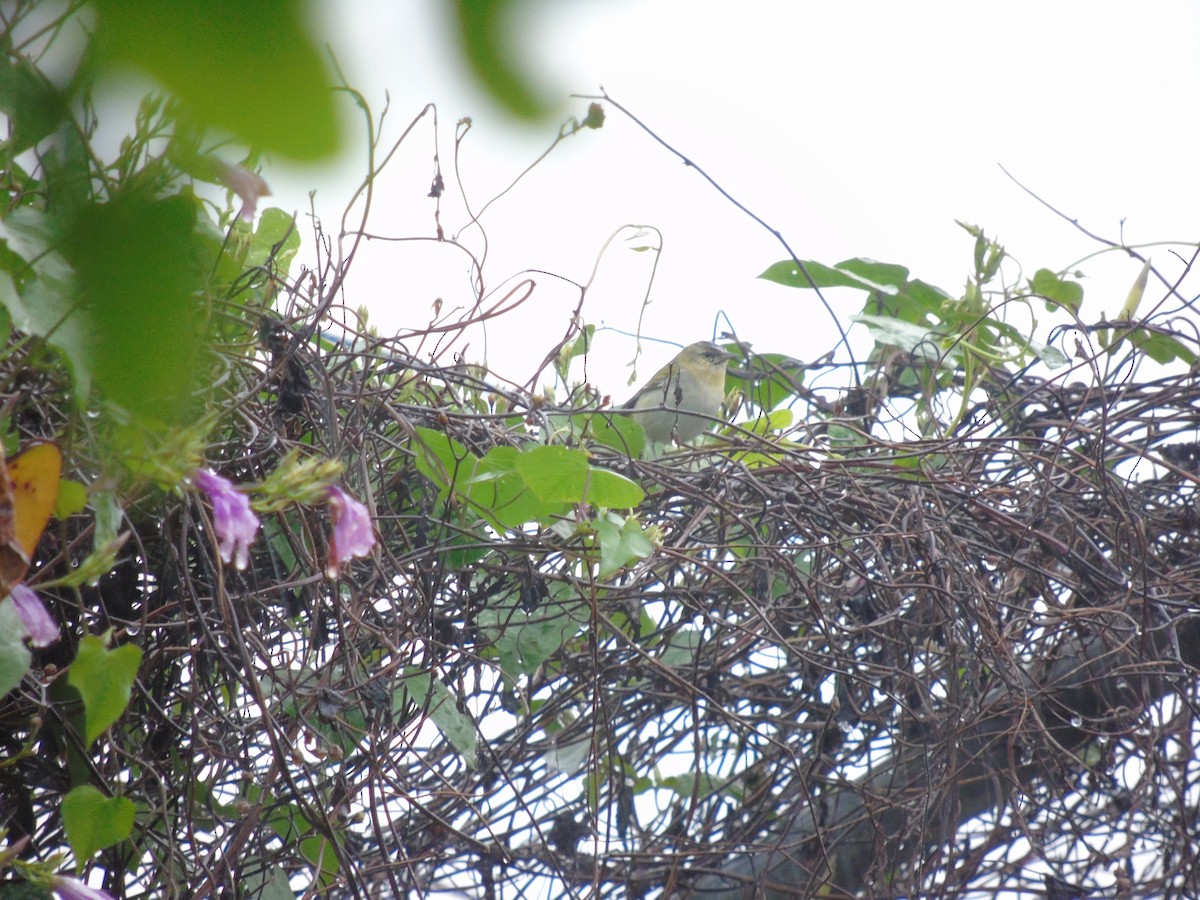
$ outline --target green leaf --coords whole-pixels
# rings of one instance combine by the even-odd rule
[[[927,312],[933,312],[939,310],[946,302],[954,299],[947,291],[918,279],[913,279],[905,284],[902,295],[914,308]]]
[[[633,417],[618,414],[600,413],[591,418],[593,438],[597,444],[609,447],[634,459],[640,459],[646,444],[646,436],[643,428]]]
[[[797,388],[803,383],[805,372],[802,362],[783,354],[755,354],[749,359],[746,374],[731,373],[730,378],[740,387],[749,403],[761,410],[771,410],[797,395]]]
[[[516,527],[531,521],[542,520],[567,512],[568,504],[541,499],[527,484],[516,468],[524,453],[514,447],[502,446],[494,448],[479,461],[474,475],[465,485],[465,493],[473,509],[483,515],[494,525],[502,529]]]
[[[23,58],[14,58],[11,53],[0,54],[0,111],[8,117],[10,133],[8,140],[0,144],[0,154],[10,160],[52,133],[65,118],[66,107],[60,94],[33,64]]]
[[[595,325],[587,325],[582,330],[578,337],[567,347],[560,351],[554,363],[556,372],[562,381],[568,381],[570,365],[573,360],[588,353],[592,344],[595,329]]]
[[[132,644],[122,646],[110,651],[105,648],[105,642],[96,636],[88,635],[81,641],[77,655],[69,670],[68,683],[80,693],[84,704],[86,727],[85,744],[90,747],[94,740],[119,719],[128,705],[132,688],[142,656],[140,649]]]
[[[88,500],[88,492],[86,486],[79,482],[68,479],[61,479],[59,485],[59,489],[54,514],[57,519],[64,519],[81,512],[86,508]]]
[[[611,470],[592,467],[585,501],[597,506],[612,509],[631,509],[639,505],[645,497],[645,491],[635,482]]]
[[[82,871],[86,864],[98,850],[112,846],[128,838],[133,830],[135,808],[133,802],[125,797],[106,797],[97,789],[89,785],[81,785],[71,790],[63,799],[61,809],[64,827],[68,843],[76,860],[76,872]]]
[[[859,314],[851,317],[852,321],[866,326],[878,345],[898,348],[927,364],[948,365],[961,356],[961,345],[956,344],[944,349],[942,336],[922,325],[905,322],[891,317]]]
[[[888,291],[888,288],[900,289],[907,284],[910,272],[909,268],[896,264],[891,264],[863,258],[853,258],[835,264],[837,269],[857,276],[865,282],[877,286],[873,289]]]
[[[679,630],[672,634],[669,642],[660,655],[659,659],[662,666],[685,667],[692,668],[695,664],[695,659],[702,643],[702,636],[697,629],[688,627]]]
[[[259,900],[294,900],[295,894],[290,885],[286,870],[281,866],[277,865],[267,872],[247,878],[247,886],[252,889],[247,894],[255,897]]]
[[[25,628],[14,603],[7,598],[0,600],[0,698],[6,695],[21,682],[30,665],[31,655],[24,642]]]
[[[91,166],[91,149],[77,128],[61,129],[56,138],[40,157],[44,168],[44,179],[48,196],[48,210],[53,220],[63,226],[77,220],[83,210],[94,202]]]
[[[327,888],[332,886],[333,880],[340,870],[340,863],[335,850],[328,839],[322,835],[314,834],[302,839],[298,846],[300,853],[310,865],[317,869],[319,873],[318,885]]]
[[[287,275],[290,265],[301,245],[301,237],[293,216],[275,207],[271,207],[262,211],[251,242],[248,256],[251,265],[265,265],[269,259],[274,262],[276,275],[280,277]]]
[[[45,215],[29,207],[22,207],[0,220],[0,230],[9,250],[28,263],[13,279],[7,274],[0,275],[0,300],[11,314],[13,326],[23,333],[43,338],[67,358],[81,400],[91,391],[91,368],[89,362],[93,349],[93,338],[85,317],[75,314],[78,305],[72,268],[55,248],[59,241]]]
[[[1151,260],[1147,258],[1127,296],[1122,308],[1117,317],[1118,321],[1132,321],[1143,298],[1148,281],[1148,276],[1151,269]]]
[[[663,789],[673,791],[677,796],[690,802],[697,797],[702,799],[715,793],[721,788],[722,783],[707,773],[684,772],[683,774],[666,776],[660,779],[657,786]]]
[[[548,110],[547,105],[535,92],[525,76],[526,69],[514,46],[515,24],[512,20],[513,0],[456,0],[454,7],[457,14],[459,32],[469,65],[483,87],[512,114],[525,119],[541,118]]]
[[[1179,359],[1190,366],[1195,366],[1198,360],[1196,353],[1188,346],[1173,335],[1161,332],[1139,328],[1130,332],[1127,336],[1133,345],[1144,352],[1157,363],[1165,365]]]
[[[889,295],[896,294],[906,282],[909,270],[902,266],[857,258],[843,261],[832,267],[813,261],[803,261],[803,269],[792,260],[785,260],[772,265],[758,277],[787,286],[805,289],[833,287],[847,287],[869,291],[879,291]]]
[[[188,404],[200,349],[197,297],[202,281],[199,246],[196,236],[197,204],[183,194],[155,202],[132,193],[86,210],[64,246],[64,254],[74,264],[81,307],[74,317],[83,318],[90,339],[82,352],[82,360],[107,398],[135,414],[166,421],[181,421],[189,415]]]
[[[414,702],[423,709],[428,709],[430,715],[441,732],[459,753],[469,767],[475,768],[477,761],[477,733],[475,723],[466,713],[459,709],[454,696],[442,681],[432,679],[429,673],[409,667],[404,678],[404,685]]]
[[[528,612],[519,605],[519,592],[515,592],[506,600],[499,600],[479,614],[479,626],[495,649],[503,673],[514,681],[531,674],[562,647],[565,642],[577,635],[588,622],[589,608],[580,598],[563,595],[563,599],[547,600]]]
[[[527,485],[543,500],[570,503],[582,502],[587,485],[589,470],[588,457],[585,451],[558,446],[539,446],[518,455],[515,460],[515,468]]]
[[[93,548],[87,557],[67,575],[59,579],[58,583],[68,586],[78,586],[84,584],[95,584],[98,579],[112,570],[118,553],[130,536],[129,532],[122,534],[118,532],[124,513],[113,491],[97,491],[92,500],[96,524],[93,537]]]
[[[635,561],[647,558],[653,551],[653,545],[642,529],[635,517],[622,518],[610,513],[608,516],[596,520],[593,525],[595,529],[600,549],[600,564],[598,574],[600,578],[605,578]]]
[[[444,502],[453,487],[473,477],[478,463],[478,457],[457,441],[443,433],[429,428],[419,426],[415,429],[417,437],[415,462],[419,471],[434,482],[439,488],[439,498]]]
[[[773,432],[785,430],[791,425],[795,416],[791,410],[786,408],[771,411],[765,415],[758,417],[742,426],[746,430],[758,435],[766,435]]]
[[[1029,284],[1033,293],[1043,296],[1047,301],[1047,307],[1052,311],[1060,306],[1065,307],[1072,313],[1078,313],[1082,303],[1084,292],[1082,286],[1076,282],[1065,279],[1050,270],[1043,268],[1037,271]]]
[[[99,58],[115,67],[131,64],[147,72],[179,98],[201,126],[223,128],[251,147],[300,160],[314,160],[331,155],[338,147],[339,134],[334,95],[322,56],[305,27],[306,5],[296,0],[173,0],[95,0],[98,15],[97,46]]]

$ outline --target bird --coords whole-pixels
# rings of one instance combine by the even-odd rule
[[[631,411],[651,444],[666,444],[676,440],[680,443],[690,442],[710,427],[724,399],[727,363],[736,356],[708,340],[690,344],[678,353],[673,360],[661,369],[620,408]]]

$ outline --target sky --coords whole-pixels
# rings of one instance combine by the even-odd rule
[[[1197,240],[1200,127],[1192,110],[1200,89],[1200,5],[1190,2],[837,3],[763,2],[736,5],[695,0],[537,0],[521,8],[514,29],[523,63],[560,114],[539,125],[516,123],[475,85],[464,66],[441,0],[345,0],[313,6],[317,32],[332,47],[346,76],[377,112],[391,99],[382,143],[389,146],[430,101],[438,108],[438,148],[449,187],[440,218],[449,236],[469,221],[452,180],[455,122],[469,116],[472,126],[460,149],[459,171],[474,210],[501,191],[550,144],[566,116],[584,116],[588,101],[569,97],[605,90],[783,236],[801,258],[833,263],[857,255],[907,265],[915,275],[957,293],[970,271],[972,242],[954,220],[980,225],[1013,254],[1004,274],[1013,281],[1040,268],[1072,269],[1100,247],[1013,182],[1000,166],[1070,219],[1107,238],[1135,243]],[[566,141],[485,213],[487,288],[503,288],[533,269],[536,288],[520,310],[470,338],[467,356],[517,384],[533,374],[544,353],[567,329],[583,283],[596,274],[583,308],[584,320],[601,328],[585,375],[618,401],[673,354],[675,347],[647,341],[636,372],[630,368],[640,316],[643,337],[684,344],[732,329],[757,350],[811,360],[834,346],[836,329],[811,295],[755,278],[786,254],[777,240],[611,106],[606,125]],[[427,322],[436,298],[448,308],[471,301],[466,255],[430,242],[385,240],[433,234],[433,131],[426,120],[405,140],[379,182],[366,243],[347,281],[347,302],[369,307],[372,321],[385,335]],[[283,209],[307,211],[309,190],[329,229],[365,170],[361,139],[334,164],[304,170],[271,163],[264,173]],[[1087,261],[1085,319],[1118,310],[1141,265],[1121,253]],[[629,223],[655,229],[664,246],[651,282],[655,254],[632,251],[646,240],[607,240]],[[836,311],[846,324],[863,298],[833,295]],[[1150,251],[1155,263],[1173,272],[1180,268],[1165,247]],[[460,238],[478,253],[484,247],[479,229],[465,229]]]

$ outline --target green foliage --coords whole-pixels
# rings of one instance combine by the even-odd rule
[[[11,45],[0,68],[0,108],[12,121],[2,155],[12,202],[0,213],[0,325],[11,331],[1,362],[7,447],[56,437],[68,461],[56,515],[28,573],[64,628],[60,645],[30,652],[12,603],[0,602],[0,692],[16,752],[0,768],[33,809],[40,866],[63,849],[150,892],[285,894],[303,877],[310,893],[366,891],[361,860],[434,882],[472,852],[517,854],[538,879],[562,877],[562,802],[586,807],[598,838],[656,859],[717,833],[745,842],[765,833],[752,805],[772,771],[795,773],[833,798],[863,765],[925,730],[954,691],[982,698],[1019,649],[1022,616],[1033,609],[1031,635],[1091,616],[1109,589],[1126,605],[1144,570],[1108,574],[1125,534],[1137,536],[1137,565],[1153,563],[1151,532],[1127,527],[1140,509],[1159,508],[1175,543],[1190,540],[1177,514],[1188,498],[1126,498],[1117,471],[1130,459],[1192,477],[1187,448],[1169,458],[1141,433],[1171,392],[1147,391],[1128,426],[1104,405],[1145,361],[1194,367],[1197,343],[1153,307],[1145,264],[1116,321],[1088,324],[1078,272],[1043,267],[1027,280],[999,241],[968,224],[962,289],[950,291],[915,278],[907,267],[855,257],[833,265],[784,259],[762,274],[813,310],[832,291],[856,304],[848,341],[808,364],[790,355],[795,346],[739,347],[722,426],[708,439],[643,461],[643,428],[571,380],[571,362],[592,351],[595,326],[580,324],[550,355],[566,399],[452,359],[475,312],[454,311],[397,340],[381,338],[344,306],[345,267],[366,225],[332,235],[311,224],[326,269],[292,277],[302,238],[292,215],[266,208],[253,225],[220,197],[235,158],[249,169],[264,153],[311,160],[337,145],[332,94],[298,2],[181,4],[97,2],[98,42],[70,88],[61,91]],[[504,25],[513,3],[456,3],[472,65],[504,102],[530,117],[544,110],[515,60]],[[117,65],[139,66],[174,94],[145,98],[131,133],[109,159],[92,143],[87,80]],[[242,571],[217,561],[210,505],[193,488],[201,464],[250,493],[265,525]],[[379,545],[330,581],[323,576],[333,521],[324,499],[334,479],[365,502]],[[1063,512],[1074,499],[1100,517],[1113,497],[1119,529],[1093,541],[1086,517]],[[1054,610],[1075,565],[1086,571],[1086,602]],[[596,103],[554,141],[605,121]],[[490,270],[471,256],[479,296],[491,296]],[[1094,394],[1065,382],[1069,378],[1111,379]],[[247,142],[225,159],[215,151],[230,138]],[[469,253],[447,226],[439,242]],[[1170,431],[1192,428],[1191,404]],[[1003,649],[975,668],[969,656]]]
[[[489,653],[497,658],[502,672],[513,682],[517,682],[533,673],[563,647],[566,642],[579,635],[589,620],[588,605],[580,598],[571,596],[569,592],[554,585],[550,599],[532,604],[517,591],[503,598],[496,598],[480,616],[480,625],[487,638]]]
[[[78,691],[84,703],[86,725],[85,744],[89,746],[121,717],[129,703],[131,691],[142,659],[142,651],[130,643],[109,651],[101,638],[89,635],[80,642],[76,657],[70,668],[67,682]]]
[[[645,496],[641,488],[620,474],[591,465],[586,451],[558,446],[536,446],[522,450],[509,446],[494,447],[480,458],[450,436],[429,428],[417,428],[417,468],[438,486],[439,502],[463,510],[467,522],[482,519],[498,529],[513,528],[529,522],[548,523],[568,512],[574,504],[586,503],[605,508],[634,508]]]
[[[77,481],[61,478],[54,513],[55,518],[64,519],[81,512],[86,508],[88,497],[86,486]]]
[[[0,259],[8,268],[0,274],[0,302],[8,309],[14,328],[26,334],[46,339],[50,345],[62,351],[72,368],[72,375],[82,397],[87,397],[91,392],[92,376],[89,360],[92,354],[91,335],[83,315],[76,315],[77,303],[73,272],[58,247],[61,238],[45,213],[23,206],[0,220],[0,234],[10,252]]]
[[[1083,300],[1083,287],[1078,283],[1067,279],[1048,269],[1040,268],[1030,281],[1030,291],[1045,298],[1047,309],[1052,310],[1059,306],[1078,314]]]
[[[594,521],[592,526],[595,530],[600,550],[600,562],[597,574],[598,578],[605,579],[632,563],[649,557],[653,550],[653,544],[634,517],[623,518],[613,513],[607,515]]]
[[[635,459],[640,458],[646,446],[646,438],[644,430],[634,417],[615,414],[600,413],[589,418],[592,440],[597,444],[604,446]]]
[[[25,631],[14,602],[7,598],[0,600],[0,698],[5,695],[19,684],[29,668],[31,656],[23,637]]]
[[[81,345],[64,348],[79,370],[110,399],[135,416],[166,421],[181,421],[194,414],[190,401],[202,335],[196,295],[202,283],[200,246],[196,239],[197,204],[190,198],[179,195],[159,200],[137,195],[124,195],[86,210],[66,239],[63,250],[75,273],[74,289],[83,300],[83,308],[73,311],[88,339]]]
[[[863,259],[849,259],[830,267],[814,261],[783,260],[769,267],[760,278],[798,289],[849,288],[868,294],[861,312],[849,318],[867,329],[874,342],[869,358],[875,377],[898,380],[889,389],[916,393],[916,421],[927,436],[955,427],[976,387],[1037,362],[1056,369],[1069,361],[1061,350],[1035,339],[1036,319],[1030,328],[1018,328],[1006,320],[1010,307],[1020,299],[991,287],[1007,255],[1005,249],[974,226],[962,226],[975,238],[972,276],[959,297],[911,276],[906,267]],[[1082,299],[1082,288],[1043,269],[1032,280],[1030,290],[1047,298],[1050,309],[1077,312]],[[768,410],[799,385],[776,368],[746,395],[761,409]],[[930,401],[939,393],[964,378],[958,414],[948,423]],[[847,447],[859,444],[859,438],[843,430]]]
[[[266,823],[287,846],[294,846],[317,873],[317,883],[326,887],[331,885],[340,868],[340,863],[329,839],[319,833],[314,823],[309,820],[298,805],[285,803],[271,806],[264,817]],[[256,790],[249,793],[261,801],[263,795]]]
[[[96,0],[99,22],[97,45],[101,62],[112,67],[134,66],[150,74],[183,102],[191,120],[224,129],[252,147],[301,160],[315,160],[332,154],[340,143],[331,83],[317,47],[303,23],[304,5],[296,0],[261,0],[253,5],[230,0],[180,0],[168,4],[157,0]]]
[[[134,823],[134,804],[126,797],[106,797],[97,789],[89,785],[80,785],[69,792],[62,801],[62,816],[67,839],[76,860],[76,869],[81,872],[86,864],[98,850],[112,846],[130,837]]]
[[[0,111],[8,117],[11,127],[9,138],[0,145],[0,158],[8,164],[19,154],[38,143],[57,129],[65,117],[67,111],[61,97],[40,70],[28,60],[6,54],[0,61]]]
[[[62,576],[57,583],[63,585],[73,587],[85,584],[94,584],[103,576],[112,570],[118,555],[128,536],[119,532],[123,511],[114,492],[100,490],[93,494],[91,504],[94,516],[93,549],[72,571]]]
[[[469,768],[475,768],[477,763],[477,731],[474,721],[458,706],[456,698],[442,682],[433,680],[431,674],[411,668],[404,676],[402,689],[397,692],[393,706],[394,712],[403,712],[411,702],[428,713],[441,732],[460,754]]]
[[[514,9],[520,5],[516,0],[454,0],[454,8],[457,15],[459,31],[467,61],[478,80],[507,111],[521,118],[532,119],[544,116],[548,111],[548,106],[530,84],[527,71],[519,64],[513,38],[517,31],[513,19]]]

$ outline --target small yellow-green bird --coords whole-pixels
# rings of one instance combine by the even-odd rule
[[[690,344],[633,395],[621,408],[635,412],[635,419],[642,427],[650,443],[665,444],[677,439],[682,444],[689,442],[708,429],[718,412],[725,395],[724,386],[728,361],[736,356],[711,342],[705,341]]]

